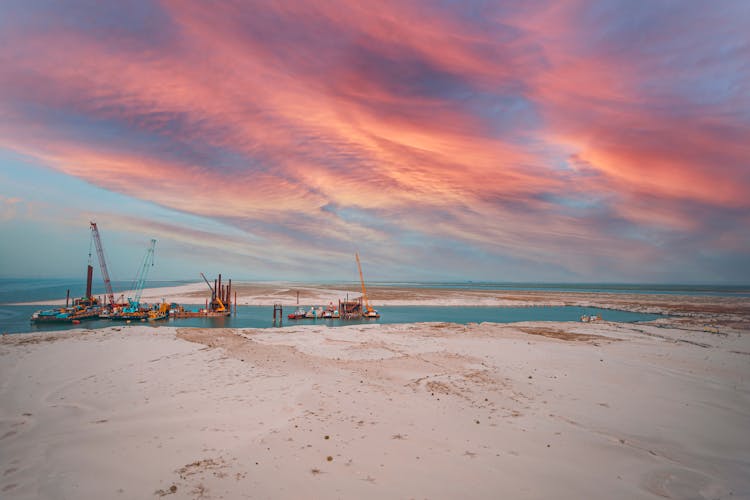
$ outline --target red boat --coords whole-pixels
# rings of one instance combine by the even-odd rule
[[[302,319],[306,317],[306,312],[302,307],[298,307],[298,308],[295,312],[288,315],[288,319]]]

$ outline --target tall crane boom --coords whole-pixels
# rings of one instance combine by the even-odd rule
[[[101,272],[110,306],[115,304],[112,287],[106,263],[103,249],[97,225],[95,222],[90,222],[91,232],[97,251]]]
[[[360,260],[357,252],[355,252],[356,259],[361,282],[362,290],[363,297],[367,313],[374,312],[368,301],[363,276]]]
[[[213,287],[212,287],[210,283],[202,272],[200,274],[208,286],[212,293],[212,301],[215,297],[215,291]]]
[[[145,283],[149,268],[154,265],[154,256],[156,241],[155,239],[151,239],[149,248],[146,253],[136,281],[135,290],[135,298],[129,302],[131,307],[138,308],[140,304],[140,300]]]

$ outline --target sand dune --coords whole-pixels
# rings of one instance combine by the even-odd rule
[[[135,326],[45,334],[3,336],[0,351],[0,493],[1,498],[599,498],[741,498],[750,496],[750,339],[746,331],[727,327],[718,335],[682,325],[542,323],[461,325],[431,323],[398,325],[360,325],[345,327],[296,326],[280,329],[209,330]]]

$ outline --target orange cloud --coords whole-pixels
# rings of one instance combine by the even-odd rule
[[[684,47],[669,44],[696,21],[690,12],[668,17],[661,30],[634,30],[615,15],[617,8],[576,1],[555,2],[542,9],[525,6],[479,5],[440,7],[418,3],[384,2],[366,6],[348,1],[266,4],[248,8],[246,4],[169,1],[159,5],[164,34],[149,31],[148,23],[124,32],[104,33],[91,23],[78,25],[53,21],[8,28],[0,55],[0,146],[36,157],[52,167],[102,187],[188,213],[222,220],[261,238],[280,253],[293,247],[309,247],[319,255],[335,256],[351,240],[390,247],[379,255],[383,261],[400,258],[398,247],[414,240],[430,245],[472,248],[489,256],[500,255],[542,263],[553,262],[581,276],[591,272],[591,260],[622,263],[623,270],[660,252],[648,239],[654,230],[666,241],[677,233],[696,234],[722,215],[749,209],[747,117],[730,109],[743,104],[741,87],[715,105],[676,89],[680,75],[704,79],[704,63],[675,68],[669,57],[684,60]],[[684,220],[695,207],[712,215]],[[684,39],[688,49],[701,46],[692,38]]]

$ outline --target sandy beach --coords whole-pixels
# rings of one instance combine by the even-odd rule
[[[101,330],[3,336],[0,344],[0,495],[2,498],[750,498],[750,337],[743,312],[706,313],[647,324],[524,323],[293,326],[279,329],[204,330],[122,325]],[[705,314],[713,314],[718,330],[704,332]]]

